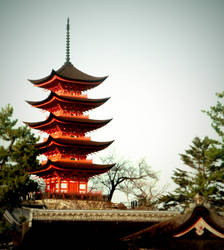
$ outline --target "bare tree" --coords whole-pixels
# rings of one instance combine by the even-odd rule
[[[148,209],[154,209],[155,207],[155,203],[164,193],[167,188],[168,185],[165,185],[161,187],[158,187],[158,178],[146,178],[139,180],[135,180],[129,183],[128,182],[129,188],[129,194],[130,194],[135,197],[138,201],[138,206],[150,208]]]
[[[150,167],[145,160],[141,160],[136,166],[131,162],[127,160],[123,159],[116,159],[116,158],[113,152],[107,156],[102,158],[101,159],[103,163],[108,164],[116,163],[112,169],[106,173],[92,178],[92,184],[90,190],[103,188],[107,190],[108,196],[108,200],[111,201],[114,193],[117,189],[125,193],[129,192],[128,189],[128,183],[134,183],[138,180],[147,180],[150,178],[153,180],[157,179],[156,173]]]
[[[142,178],[138,179],[133,179],[126,181],[124,181],[120,187],[120,190],[125,193],[128,201],[129,201],[129,197],[131,196],[132,200],[135,199],[138,201],[138,206],[147,207],[151,209],[155,208],[155,201],[164,193],[167,188],[168,184],[161,187],[160,188],[158,184],[159,180],[158,177],[158,173],[152,171],[145,160],[146,159],[142,159],[138,162],[138,166],[140,166],[140,169],[144,169],[144,171],[147,170],[147,174]]]

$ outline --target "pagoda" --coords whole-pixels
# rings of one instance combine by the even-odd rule
[[[94,164],[92,160],[87,158],[88,155],[104,149],[110,145],[113,141],[103,142],[92,141],[87,133],[102,127],[111,121],[111,119],[105,120],[96,120],[90,119],[87,112],[96,108],[105,103],[110,98],[94,99],[88,98],[86,91],[96,87],[102,83],[107,77],[95,77],[84,73],[74,67],[70,61],[70,36],[69,31],[70,27],[68,18],[67,24],[66,45],[66,61],[63,66],[56,71],[52,70],[51,74],[44,78],[37,80],[29,80],[33,85],[44,89],[50,91],[49,97],[41,101],[27,101],[30,105],[50,113],[46,120],[32,123],[26,122],[31,128],[39,130],[48,134],[48,138],[36,145],[40,153],[46,156],[47,160],[42,161],[41,168],[31,173],[43,178],[46,184],[46,192],[53,193],[86,193],[88,180],[91,177],[109,171],[113,166],[113,164],[106,165]]]

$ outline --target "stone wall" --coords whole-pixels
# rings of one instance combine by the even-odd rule
[[[31,205],[36,206],[42,206],[46,208],[47,209],[55,209],[60,210],[64,209],[83,210],[90,210],[94,209],[98,210],[113,209],[126,209],[126,207],[122,204],[116,204],[111,202],[105,201],[101,201],[81,200],[74,200],[64,199],[66,200],[60,199],[45,199],[41,200],[37,200],[30,202],[29,203],[30,207]]]
[[[94,201],[76,200],[69,200],[51,199],[44,199],[43,201],[47,209],[75,209],[79,210],[86,209],[106,209],[111,206],[110,202],[98,201]]]

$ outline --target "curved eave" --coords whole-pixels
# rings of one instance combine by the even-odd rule
[[[193,210],[189,211],[185,214],[178,215],[173,218],[159,223],[151,226],[136,233],[126,236],[121,240],[128,241],[132,241],[132,240],[142,242],[169,237],[173,239],[173,237],[176,238],[183,236],[192,230],[196,233],[197,224],[201,218],[207,223],[198,226],[209,231],[213,234],[213,240],[215,235],[223,239],[224,236],[224,220],[223,216],[218,215],[213,211],[203,206],[198,205]],[[197,239],[200,236],[196,234]],[[192,239],[192,234],[191,237]]]
[[[88,81],[86,82],[92,81],[90,82],[104,81],[107,77],[108,76],[101,77],[97,77],[89,75],[79,70],[75,67],[70,62],[66,62],[63,66],[56,71],[56,75],[57,74],[61,77],[75,80],[82,81]]]
[[[103,126],[110,122],[113,119],[101,120],[97,120],[81,118],[71,117],[60,116],[56,116],[51,113],[46,120],[38,122],[24,122],[24,123],[32,128],[37,129],[42,129],[40,128],[50,124],[51,123],[55,122],[64,124],[68,124],[68,123],[75,126],[76,125],[89,126],[98,125]]]
[[[55,172],[61,173],[80,174],[86,175],[90,177],[91,176],[103,173],[108,171],[116,164],[109,164],[105,165],[97,164],[81,163],[75,162],[71,160],[62,160],[54,162],[50,160],[48,160],[39,170],[31,172],[30,174],[36,174],[40,176],[45,176],[49,174],[53,174]]]
[[[109,76],[99,77],[95,77],[87,74],[81,71],[76,68],[69,62],[70,63],[66,63],[60,68],[57,71],[53,70],[52,70],[51,74],[46,77],[36,80],[28,80],[32,83],[36,85],[39,85],[52,79],[55,75],[60,77],[64,79],[65,80],[82,82],[86,83],[90,82],[93,83],[102,82]]]
[[[82,147],[86,148],[86,147],[90,148],[107,147],[113,143],[115,141],[99,142],[86,140],[82,140],[74,138],[64,137],[55,137],[49,136],[47,140],[41,143],[36,144],[35,146],[40,149],[47,148],[51,145],[55,145],[63,147],[67,147],[71,148],[73,147],[77,148],[78,147]]]
[[[202,206],[197,206],[193,211],[190,217],[188,218],[174,230],[173,231],[174,237],[180,237],[197,228],[197,226],[196,226],[198,222],[204,224],[205,228],[215,235],[218,234],[224,239],[224,218],[220,217],[211,210],[210,212],[206,207]],[[203,222],[200,221],[202,220]]]
[[[73,169],[78,167],[79,168],[83,168],[83,167],[87,169],[106,169],[111,168],[116,164],[96,164],[92,163],[76,162],[72,160],[64,160],[52,161],[48,159],[48,161],[43,165],[41,166],[44,168],[49,167],[47,166],[53,165],[60,168],[60,167],[64,167],[64,169]]]
[[[50,103],[56,100],[63,103],[65,102],[68,103],[73,104],[94,105],[98,104],[98,106],[102,104],[103,104],[110,99],[110,97],[106,98],[96,99],[91,99],[82,97],[66,96],[60,96],[56,94],[53,92],[51,92],[49,96],[45,99],[41,101],[25,101],[29,104],[35,107],[41,108],[42,106]]]

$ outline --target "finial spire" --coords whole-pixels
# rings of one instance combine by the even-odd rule
[[[69,33],[70,29],[69,18],[68,17],[67,22],[66,31],[67,29],[66,38],[66,62],[70,62],[70,31]]]

